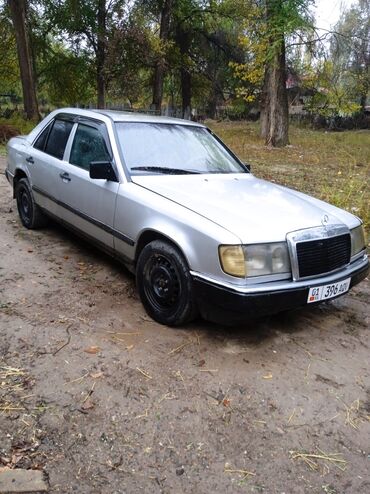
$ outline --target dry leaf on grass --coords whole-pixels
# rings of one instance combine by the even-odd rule
[[[95,354],[99,353],[101,349],[99,348],[101,347],[95,346],[91,346],[86,348],[85,347],[84,352],[90,354]]]
[[[99,371],[101,372],[91,373],[90,372],[90,377],[94,378],[92,379],[97,379],[103,377],[104,373],[103,375],[103,372]]]

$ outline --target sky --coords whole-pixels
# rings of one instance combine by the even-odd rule
[[[330,29],[339,19],[342,7],[349,8],[353,4],[355,0],[315,0],[316,23],[317,27],[325,29]]]

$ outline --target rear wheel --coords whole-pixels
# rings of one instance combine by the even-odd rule
[[[15,184],[15,194],[19,216],[23,225],[29,229],[36,229],[45,226],[47,222],[47,218],[40,208],[37,205],[34,200],[29,182],[26,178],[22,178]]]
[[[192,291],[192,280],[185,260],[180,252],[167,241],[155,240],[144,247],[139,257],[136,270],[138,291],[142,302],[148,314],[155,320],[160,323],[172,326],[177,326],[189,322],[197,316],[197,310]]]

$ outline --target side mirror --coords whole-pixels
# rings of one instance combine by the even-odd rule
[[[90,178],[95,179],[103,179],[115,182],[118,182],[117,177],[111,162],[109,161],[91,161],[89,168],[89,174]]]
[[[250,172],[251,172],[251,164],[249,163],[243,162],[245,163],[243,163],[246,169]]]

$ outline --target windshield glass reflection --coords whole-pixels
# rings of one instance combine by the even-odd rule
[[[181,174],[204,173],[246,173],[245,169],[210,133],[207,129],[200,127],[195,127],[178,124],[171,124],[132,122],[118,122],[116,125],[119,141],[126,164],[132,174]]]

